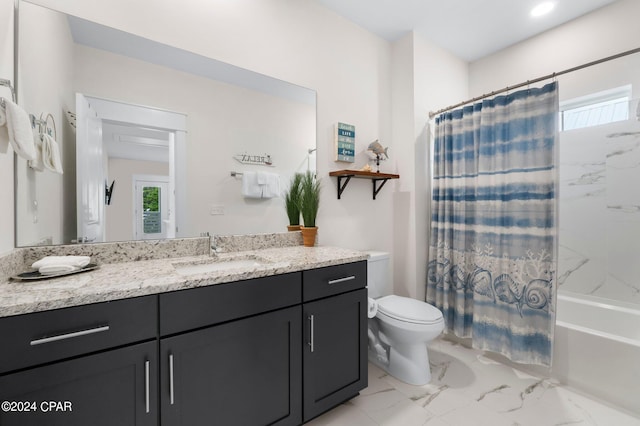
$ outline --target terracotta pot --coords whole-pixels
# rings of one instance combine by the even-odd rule
[[[300,230],[301,230],[302,235],[303,239],[303,245],[306,247],[313,247],[315,244],[316,237],[318,229],[318,227],[309,227],[301,226]]]
[[[301,227],[300,225],[287,225],[288,231],[299,231]]]

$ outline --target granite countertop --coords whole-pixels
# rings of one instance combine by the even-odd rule
[[[102,264],[99,269],[62,277],[36,281],[0,281],[0,317],[22,314],[161,293],[305,270],[365,260],[368,255],[357,251],[333,247],[314,247],[292,246],[219,254],[213,257],[203,255],[138,261],[122,263],[110,263]],[[255,259],[260,265],[220,271],[185,275],[178,273],[174,265],[195,264],[237,259]]]

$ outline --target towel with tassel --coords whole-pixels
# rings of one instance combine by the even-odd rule
[[[47,256],[31,264],[32,268],[37,269],[41,274],[46,275],[68,272],[72,272],[80,269],[86,266],[90,263],[90,256]]]
[[[36,160],[37,156],[33,133],[30,120],[28,114],[20,106],[9,100],[5,99],[6,126],[8,131],[9,141],[17,154],[26,160]]]
[[[8,135],[8,131],[6,125],[6,113],[4,109],[5,108],[0,107],[0,140],[7,140],[9,139]],[[3,103],[7,101],[3,98],[2,97]]]
[[[45,167],[43,162],[42,151],[43,144],[42,135],[35,136],[36,156],[36,160],[29,160],[28,163],[29,167],[35,170],[40,172],[44,171]]]
[[[45,167],[49,170],[56,173],[63,174],[62,164],[60,152],[58,143],[56,142],[54,138],[47,134],[42,134],[42,160]]]

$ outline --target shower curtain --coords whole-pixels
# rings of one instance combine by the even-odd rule
[[[501,353],[516,362],[551,366],[555,318],[556,280],[557,191],[558,85],[554,82],[539,88],[533,88],[487,100],[438,116],[435,128],[431,227],[426,300],[444,312],[445,330],[461,337],[471,337],[473,348]]]

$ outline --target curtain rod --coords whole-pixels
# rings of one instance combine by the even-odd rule
[[[505,88],[481,95],[460,103],[455,104],[439,110],[435,112],[429,112],[429,119],[431,119],[437,115],[467,104],[475,102],[479,100],[525,86],[549,79],[585,68],[605,62],[640,52],[640,48],[636,48],[627,51],[577,66],[530,80],[511,86],[506,86]]]

